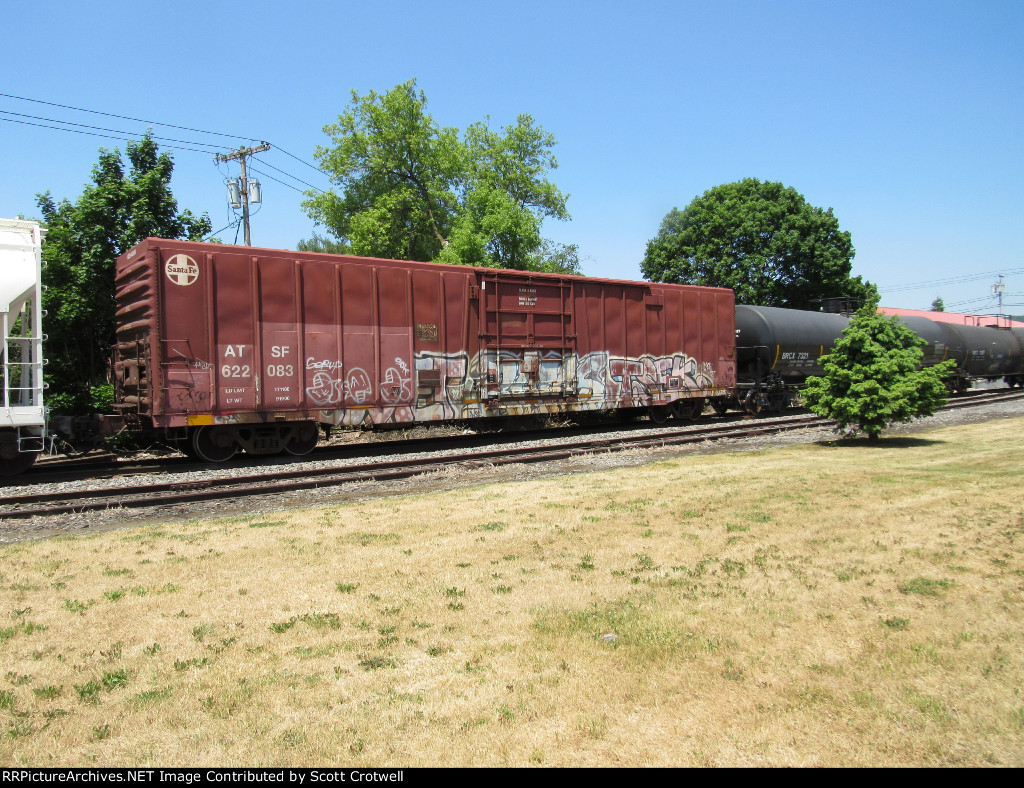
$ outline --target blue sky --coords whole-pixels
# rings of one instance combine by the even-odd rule
[[[1021,0],[852,2],[683,2],[533,2],[292,1],[58,2],[5,8],[5,49],[0,101],[0,216],[37,216],[36,192],[75,199],[88,181],[100,147],[124,149],[124,138],[141,136],[148,124],[35,103],[41,101],[238,137],[154,126],[155,134],[188,141],[170,144],[176,163],[172,186],[180,207],[210,214],[215,230],[232,222],[223,187],[227,168],[189,147],[229,151],[252,137],[275,145],[255,160],[265,199],[251,223],[254,245],[289,249],[315,229],[300,207],[304,183],[327,189],[327,179],[310,166],[314,150],[355,89],[384,91],[415,76],[437,123],[462,128],[487,116],[499,127],[527,112],[558,139],[555,183],[569,195],[570,222],[546,224],[546,236],[579,246],[586,275],[638,279],[644,250],[666,213],[717,185],[749,177],[784,182],[821,208],[831,208],[857,248],[853,272],[880,285],[884,305],[926,309],[939,296],[951,310],[995,312],[990,286],[1004,273],[1008,311],[1024,312],[1024,4]],[[111,139],[26,125],[27,115],[115,129]]]

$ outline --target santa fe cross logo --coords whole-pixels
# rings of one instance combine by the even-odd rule
[[[166,276],[174,283],[178,285],[185,286],[193,284],[199,276],[199,268],[196,262],[189,256],[182,254],[177,254],[168,259],[165,265]]]

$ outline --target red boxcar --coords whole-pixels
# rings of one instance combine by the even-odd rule
[[[315,445],[320,425],[402,423],[644,407],[657,417],[686,413],[706,399],[730,395],[735,385],[734,296],[730,290],[262,249],[147,238],[116,261],[117,335],[114,364],[118,409],[137,427],[162,431],[205,459],[224,460],[236,451],[305,453]]]

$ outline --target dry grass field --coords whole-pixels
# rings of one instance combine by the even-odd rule
[[[0,556],[0,765],[695,766],[742,765],[839,766],[1024,765],[1024,503],[1021,418],[885,439],[680,458],[643,467],[216,521],[167,525],[4,545]]]

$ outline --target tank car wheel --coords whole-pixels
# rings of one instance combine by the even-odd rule
[[[718,416],[723,416],[728,412],[729,408],[728,403],[720,399],[712,399],[711,404],[714,411]]]
[[[653,405],[648,407],[648,417],[654,424],[665,424],[672,415],[672,410],[671,406],[665,405]]]
[[[310,453],[318,443],[319,433],[318,425],[312,422],[308,422],[298,425],[291,439],[285,444],[284,449],[285,453],[294,456],[303,456]]]
[[[189,452],[202,461],[213,463],[223,463],[234,457],[237,452],[237,445],[231,432],[223,428],[208,426],[202,426],[195,429],[189,437]]]

